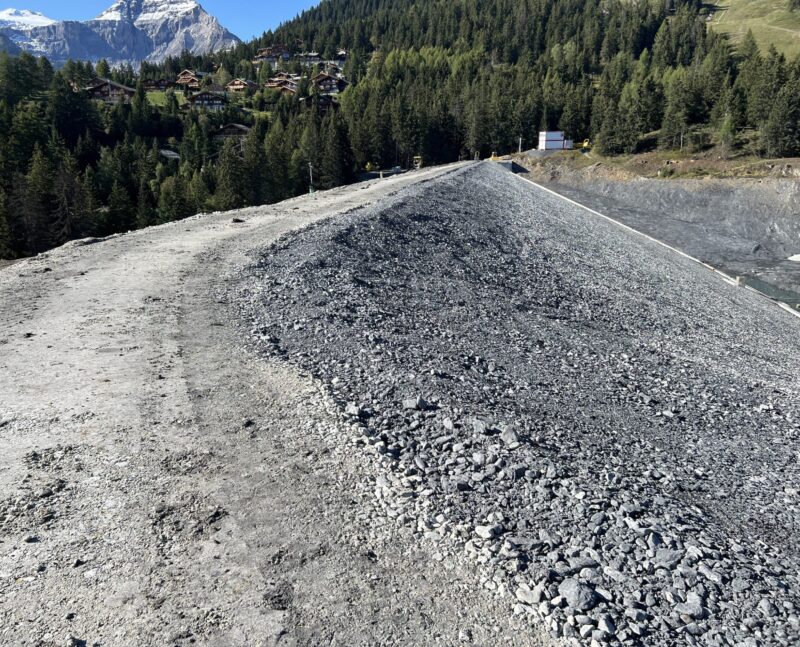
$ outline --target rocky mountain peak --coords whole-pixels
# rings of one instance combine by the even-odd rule
[[[106,58],[112,65],[129,63],[136,66],[143,61],[158,62],[169,56],[179,56],[185,49],[194,54],[203,54],[232,47],[241,41],[235,35],[226,29],[195,0],[118,0],[93,20],[56,22],[34,12],[12,9],[0,12],[0,48],[15,52],[21,49],[37,55],[46,56],[56,64],[72,59],[97,61]]]
[[[136,23],[143,22],[151,22],[180,17],[191,14],[198,10],[205,13],[201,6],[194,0],[118,0],[113,5],[99,15],[95,20],[109,20],[114,21],[125,20]]]

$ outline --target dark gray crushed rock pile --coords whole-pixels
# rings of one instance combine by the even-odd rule
[[[420,534],[439,532],[494,573],[485,586],[515,597],[515,610],[578,644],[681,645],[800,645],[798,530],[800,425],[798,321],[755,295],[728,286],[693,263],[581,211],[486,163],[400,193],[391,203],[360,211],[289,236],[263,253],[240,297],[262,350],[315,374],[391,466],[394,478],[378,477],[383,485],[403,482],[404,505],[397,522],[414,525]]]

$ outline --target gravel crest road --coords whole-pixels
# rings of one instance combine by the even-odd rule
[[[267,207],[205,216],[100,241],[80,241],[0,270],[0,595],[0,642],[4,645],[72,646],[215,645],[445,645],[466,644],[547,645],[489,596],[475,590],[469,570],[434,557],[425,546],[389,523],[376,505],[365,463],[357,459],[335,407],[312,379],[292,367],[256,356],[248,347],[229,297],[250,254],[293,230],[349,210],[383,200],[403,188],[453,171],[446,167],[340,189]]]

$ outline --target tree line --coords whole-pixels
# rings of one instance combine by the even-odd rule
[[[0,257],[33,254],[80,236],[98,236],[178,219],[198,212],[274,202],[309,190],[309,164],[315,169],[320,189],[347,183],[365,166],[407,166],[417,154],[428,163],[441,163],[499,152],[532,147],[540,129],[560,129],[576,140],[590,137],[603,154],[626,154],[648,146],[699,149],[716,144],[725,155],[746,144],[753,153],[771,156],[800,155],[800,60],[789,61],[774,49],[762,53],[751,34],[735,47],[722,35],[706,30],[699,3],[599,0],[327,0],[271,33],[235,48],[209,56],[184,55],[141,67],[138,79],[172,78],[184,68],[215,72],[216,78],[243,77],[264,80],[271,70],[252,66],[256,50],[280,42],[295,51],[315,49],[329,58],[341,47],[349,50],[345,72],[352,83],[333,110],[304,83],[295,97],[262,90],[248,112],[233,108],[221,113],[182,111],[173,92],[162,106],[151,105],[140,84],[131,103],[108,107],[75,90],[99,71],[131,86],[138,82],[134,71],[73,62],[55,71],[44,58],[0,56]],[[251,127],[245,140],[217,138],[220,126],[234,122]],[[165,148],[179,153],[179,162],[161,153]]]

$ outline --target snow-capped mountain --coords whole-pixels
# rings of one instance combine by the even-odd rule
[[[0,27],[18,29],[26,29],[50,25],[56,22],[40,13],[27,10],[10,9],[0,10]]]
[[[170,55],[179,55],[184,49],[199,54],[228,48],[240,42],[236,36],[222,26],[217,19],[206,12],[199,3],[193,0],[118,0],[95,19],[87,21],[52,21],[40,14],[23,10],[6,10],[0,12],[0,37],[4,36],[17,47],[37,55],[47,56],[53,63],[61,63],[70,58],[96,61],[104,58],[113,64],[131,63],[135,65],[143,61],[159,61]]]

